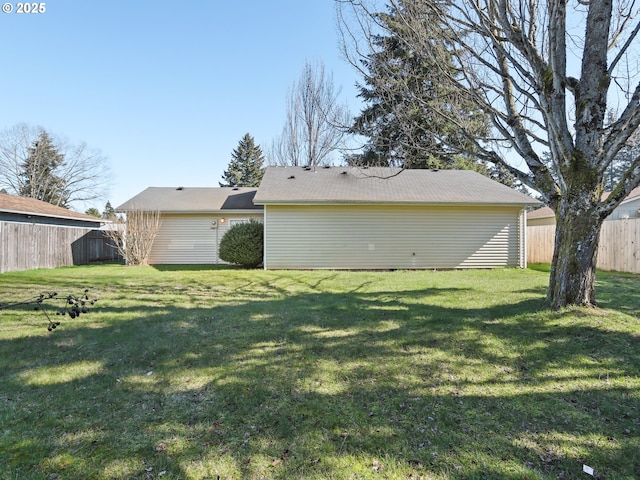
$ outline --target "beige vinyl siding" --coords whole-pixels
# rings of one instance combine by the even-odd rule
[[[606,220],[620,220],[629,219],[640,218],[640,198],[634,200],[628,201],[619,205],[614,211]]]
[[[212,264],[217,262],[217,243],[216,239],[217,229],[211,228],[214,219],[214,215],[173,215],[167,214],[162,216],[161,227],[154,241],[149,263],[154,264]]]
[[[218,244],[230,226],[231,220],[255,218],[262,221],[262,214],[245,214],[223,215],[213,214],[162,214],[160,230],[154,241],[149,263],[154,264],[208,264],[225,263],[218,258]],[[224,222],[220,221],[224,218]]]
[[[555,225],[555,218],[556,217],[552,216],[551,217],[547,217],[531,218],[527,220],[527,225],[530,226],[554,225]]]
[[[296,206],[268,205],[265,209],[265,268],[272,269],[322,268],[339,269],[396,269],[521,267],[524,262],[524,238],[520,235],[524,221],[521,207],[470,207],[380,206],[355,205],[351,206]]]

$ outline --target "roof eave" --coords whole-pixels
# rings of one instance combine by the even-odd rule
[[[104,223],[107,222],[103,219],[96,218],[95,220],[88,218],[70,216],[50,214],[46,213],[18,210],[4,209],[0,209],[0,212],[4,213],[8,213],[21,215],[34,217],[32,216],[51,218],[70,220],[97,223]]]
[[[295,205],[306,206],[319,205],[330,206],[353,205],[390,206],[485,206],[496,206],[525,207],[531,205],[539,205],[538,201],[526,202],[442,202],[391,202],[369,201],[311,201],[289,200],[266,200],[261,201],[256,201],[256,205],[262,205],[266,206],[273,205]]]
[[[239,214],[262,213],[264,209],[260,208],[255,208],[253,209],[219,209],[211,210],[213,209],[205,210],[158,210],[156,209],[147,211],[159,212],[161,214],[214,214],[218,215],[231,214]],[[118,209],[114,210],[118,213],[125,213],[133,211],[140,211],[140,208],[136,208],[128,210]],[[146,211],[143,208],[142,211]]]

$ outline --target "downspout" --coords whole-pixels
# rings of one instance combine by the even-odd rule
[[[520,220],[522,235],[521,246],[522,250],[521,257],[521,268],[526,269],[527,267],[528,246],[527,233],[526,209],[527,208],[522,208],[520,212]]]
[[[215,222],[216,222],[215,231],[215,255],[216,259],[215,260],[215,264],[218,265],[219,263],[219,232],[219,218],[216,217]]]
[[[267,227],[267,205],[264,205],[263,208],[263,269],[267,271]]]

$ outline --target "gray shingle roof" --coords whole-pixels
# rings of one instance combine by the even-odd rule
[[[100,223],[104,222],[104,220],[87,214],[72,211],[65,208],[56,206],[49,203],[32,198],[0,193],[0,212],[56,218],[79,220]]]
[[[261,210],[262,206],[254,205],[252,201],[257,189],[247,187],[235,189],[230,187],[210,188],[201,187],[197,188],[184,187],[149,187],[123,204],[117,207],[116,211],[123,212],[135,210],[158,211],[164,213],[178,212],[183,213],[207,213],[232,210]]]
[[[403,170],[395,168],[372,167],[368,168],[357,167],[339,167],[307,169],[300,167],[268,167],[253,201],[258,204],[339,204],[349,203],[449,205],[539,205],[539,201],[473,171],[461,170]]]

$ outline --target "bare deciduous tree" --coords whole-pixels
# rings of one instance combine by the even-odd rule
[[[33,127],[26,124],[19,124],[0,133],[0,188],[5,188],[7,192],[20,195],[25,190],[26,182],[35,180],[32,175],[25,174],[24,167],[32,156],[39,138],[44,134],[51,138],[52,144],[62,160],[51,173],[54,175],[42,181],[50,181],[53,177],[64,183],[55,187],[64,191],[64,195],[58,197],[65,205],[77,202],[86,202],[104,197],[111,178],[109,166],[106,157],[97,150],[90,148],[84,143],[74,145],[66,139],[52,135],[40,127]],[[41,191],[38,185],[33,185],[35,191]],[[47,185],[45,190],[51,189],[52,185]]]
[[[557,226],[548,297],[551,306],[557,308],[570,304],[594,305],[597,249],[602,222],[640,182],[640,155],[630,159],[610,195],[603,198],[605,172],[640,124],[640,93],[638,57],[639,12],[635,0],[599,0],[567,2],[563,0],[532,0],[525,2],[502,0],[389,0],[386,4],[398,12],[400,40],[413,50],[430,59],[432,65],[450,65],[443,60],[452,60],[456,69],[441,68],[437,76],[447,92],[453,92],[476,105],[491,118],[493,130],[490,138],[478,138],[464,119],[455,118],[444,107],[433,110],[434,114],[456,125],[457,134],[466,136],[478,158],[503,166],[524,184],[537,191],[556,213]],[[348,49],[354,58],[366,58],[372,37],[386,27],[378,19],[380,8],[371,0],[336,0],[344,42],[355,42],[355,47]],[[608,109],[619,112],[610,124],[605,120]],[[441,135],[442,146],[456,148]]]
[[[118,250],[119,254],[124,258],[127,265],[147,265],[154,241],[157,235],[161,225],[161,214],[157,211],[149,211],[134,209],[126,212],[126,218],[119,217],[114,220],[109,230],[107,230],[109,236]]]
[[[286,118],[281,136],[274,141],[271,151],[270,163],[283,165],[306,166],[317,166],[327,159],[331,153],[342,147],[349,119],[348,109],[338,101],[339,91],[334,88],[333,77],[325,72],[324,63],[311,64],[307,62],[299,79],[288,92]]]

